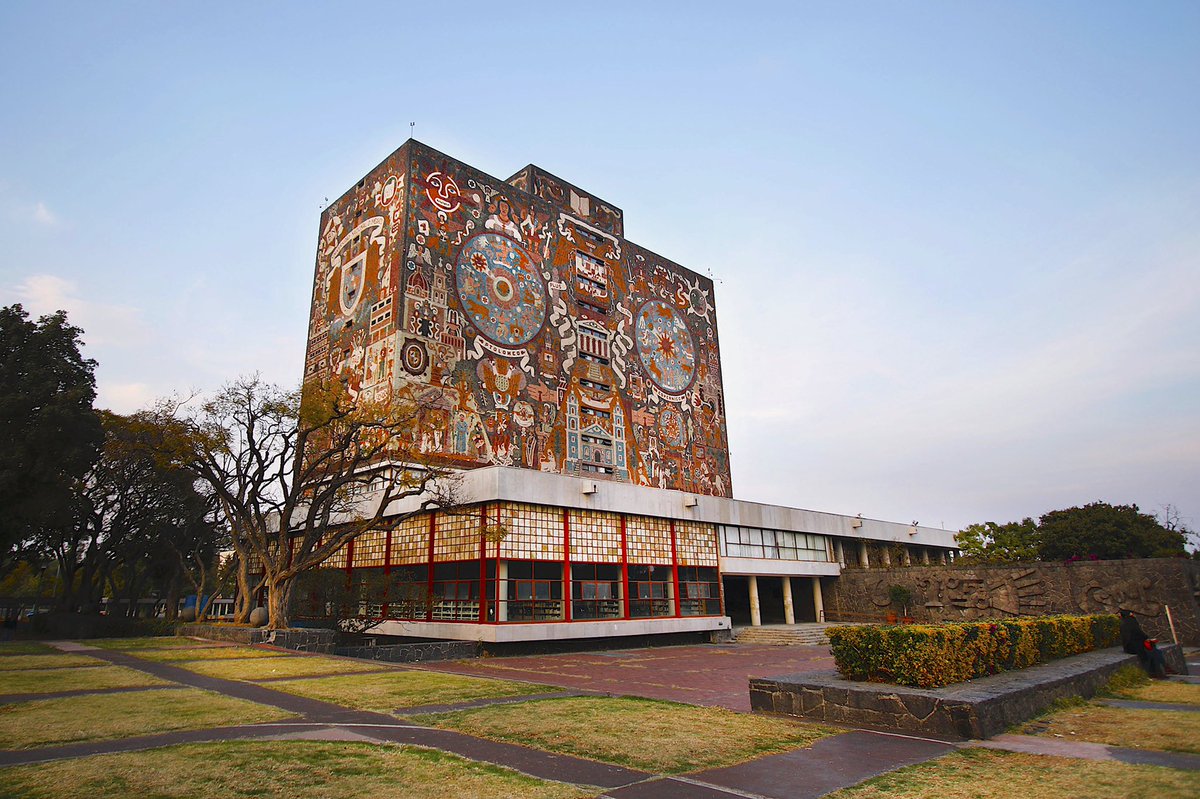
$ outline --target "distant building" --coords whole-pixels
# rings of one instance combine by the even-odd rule
[[[415,397],[428,410],[418,435],[422,449],[441,463],[465,471],[466,508],[417,516],[393,531],[365,534],[328,563],[353,573],[383,572],[390,589],[370,604],[384,633],[499,641],[725,630],[730,613],[753,623],[765,618],[821,618],[820,578],[836,578],[847,555],[866,558],[869,545],[937,559],[954,546],[951,533],[733,501],[713,281],[626,240],[621,209],[530,164],[504,182],[410,139],[322,213],[304,381],[337,376],[357,395],[377,401]],[[809,588],[794,596],[792,578],[808,578]]]

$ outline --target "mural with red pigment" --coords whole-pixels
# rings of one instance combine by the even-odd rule
[[[305,380],[337,376],[359,397],[382,402],[408,397],[426,409],[418,436],[421,449],[458,468],[504,465],[722,496],[731,496],[727,436],[712,281],[624,239],[621,210],[531,164],[504,182],[411,140],[322,213]]]

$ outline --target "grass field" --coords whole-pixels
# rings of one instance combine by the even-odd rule
[[[124,799],[135,796],[156,799],[211,799],[215,797],[266,797],[270,799],[317,797],[324,799],[375,799],[379,797],[403,797],[407,799],[448,799],[459,796],[480,799],[580,799],[597,795],[599,791],[541,781],[509,770],[469,761],[450,754],[410,747],[295,741],[291,742],[237,742],[183,746],[140,752],[0,769],[0,795],[28,799]]]
[[[46,669],[97,666],[106,665],[104,661],[82,655],[59,653],[57,654],[31,654],[13,655],[0,658],[0,672],[21,670]]]
[[[191,638],[175,636],[155,636],[151,637],[97,639],[88,640],[86,644],[106,649],[127,651],[131,650],[177,648],[213,646],[211,642],[201,641]]]
[[[805,747],[836,731],[772,716],[744,714],[717,708],[708,708],[636,698],[576,697],[464,710],[458,712],[417,717],[421,721],[483,737],[660,773],[679,773],[739,763],[762,755]]]
[[[1127,799],[1131,797],[1154,797],[1158,799],[1193,799],[1200,794],[1200,773],[1152,766],[1143,766],[1004,752],[985,749],[969,749],[953,753],[932,761],[891,772],[852,787],[829,794],[825,799],[1013,799]]]
[[[38,642],[28,641],[11,641],[9,642],[0,642],[0,656],[11,655],[49,654],[59,651],[52,647]]]
[[[293,653],[278,650],[260,649],[243,646],[210,646],[208,647],[193,647],[153,650],[131,651],[127,653],[143,659],[158,662],[170,662],[190,660],[212,660],[286,657]]]
[[[0,749],[20,749],[82,741],[117,738],[176,730],[204,728],[280,720],[291,717],[286,712],[270,707],[194,689],[181,689],[172,691],[98,695],[38,700],[0,706]]]
[[[6,671],[0,674],[0,694],[32,694],[53,693],[67,691],[168,685],[169,683],[135,670],[111,665],[102,665],[97,667],[38,670]]]
[[[457,703],[489,698],[519,696],[556,690],[545,686],[415,670],[396,670],[384,673],[305,680],[273,682],[268,685],[274,689],[363,710],[390,712],[403,708],[424,705]]]
[[[1070,740],[1098,743],[1114,746],[1195,753],[1200,753],[1200,713],[1184,711],[1141,710],[1093,705],[1066,708],[1042,717],[1024,726],[1021,730],[1029,734],[1060,737]]]
[[[365,671],[377,671],[382,667],[375,662],[327,658],[317,656],[291,655],[279,657],[255,657],[232,659],[195,660],[179,662],[172,664],[199,674],[226,679],[250,681],[279,678],[314,676]]]

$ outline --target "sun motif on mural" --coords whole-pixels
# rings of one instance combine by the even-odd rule
[[[669,394],[680,394],[690,386],[695,376],[695,348],[693,338],[681,314],[673,307],[663,302],[655,300],[644,304],[638,314],[635,333],[638,356],[654,384]]]
[[[547,313],[547,296],[545,287],[528,252],[515,241],[498,233],[484,233],[469,239],[463,246],[457,261],[456,284],[463,309],[479,332],[492,343],[507,347],[518,347],[530,341],[542,328]]]

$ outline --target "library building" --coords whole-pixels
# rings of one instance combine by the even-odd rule
[[[363,602],[376,634],[492,642],[543,641],[685,633],[722,641],[733,626],[824,621],[823,586],[845,568],[892,562],[943,562],[955,552],[952,531],[733,499],[713,281],[625,239],[621,209],[531,164],[502,181],[410,139],[322,212],[304,381],[337,378],[364,400],[418,402],[424,411],[415,438],[424,456],[463,475],[456,508],[410,515],[400,524],[359,537],[327,562],[370,588]],[[416,498],[394,508],[402,516],[416,509]]]

